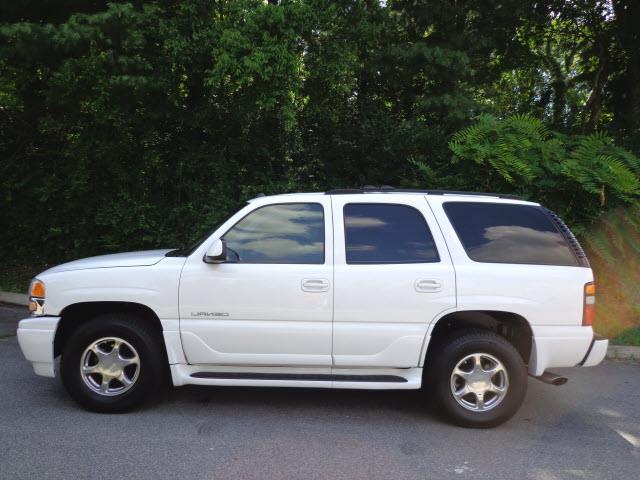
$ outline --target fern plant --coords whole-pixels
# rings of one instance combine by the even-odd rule
[[[583,224],[594,216],[597,211],[606,206],[637,201],[640,194],[640,160],[628,151],[616,146],[606,134],[599,132],[588,135],[566,135],[551,131],[539,120],[528,114],[523,114],[500,119],[490,115],[482,115],[475,124],[456,133],[448,144],[453,156],[451,165],[452,171],[460,181],[457,186],[469,189],[513,193],[544,203],[555,209],[572,224]]]

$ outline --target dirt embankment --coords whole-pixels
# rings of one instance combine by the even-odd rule
[[[640,204],[607,212],[600,221],[581,236],[581,241],[588,255],[595,274],[597,286],[596,317],[595,327],[598,332],[610,338],[616,337],[624,332],[633,336],[640,334]]]

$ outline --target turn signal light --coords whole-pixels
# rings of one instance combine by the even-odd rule
[[[29,287],[29,301],[28,306],[29,312],[33,315],[44,315],[44,307],[46,290],[44,284],[41,280],[33,279]]]
[[[594,322],[595,318],[595,299],[596,287],[594,282],[590,282],[584,285],[584,298],[583,313],[582,326],[592,326]]]
[[[32,297],[39,298],[45,298],[45,288],[44,283],[38,280],[33,280],[31,284],[30,289],[29,295]]]

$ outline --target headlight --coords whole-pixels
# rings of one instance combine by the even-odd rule
[[[28,307],[30,312],[34,315],[42,315],[44,312],[44,306],[46,293],[45,286],[43,282],[37,279],[33,279],[29,287],[29,302]]]

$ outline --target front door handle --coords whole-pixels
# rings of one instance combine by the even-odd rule
[[[325,279],[303,279],[301,285],[303,291],[310,292],[325,292],[329,290],[329,281]]]
[[[421,280],[416,280],[414,285],[417,292],[438,292],[442,290],[443,286],[442,282],[440,280],[432,279],[419,279]]]

